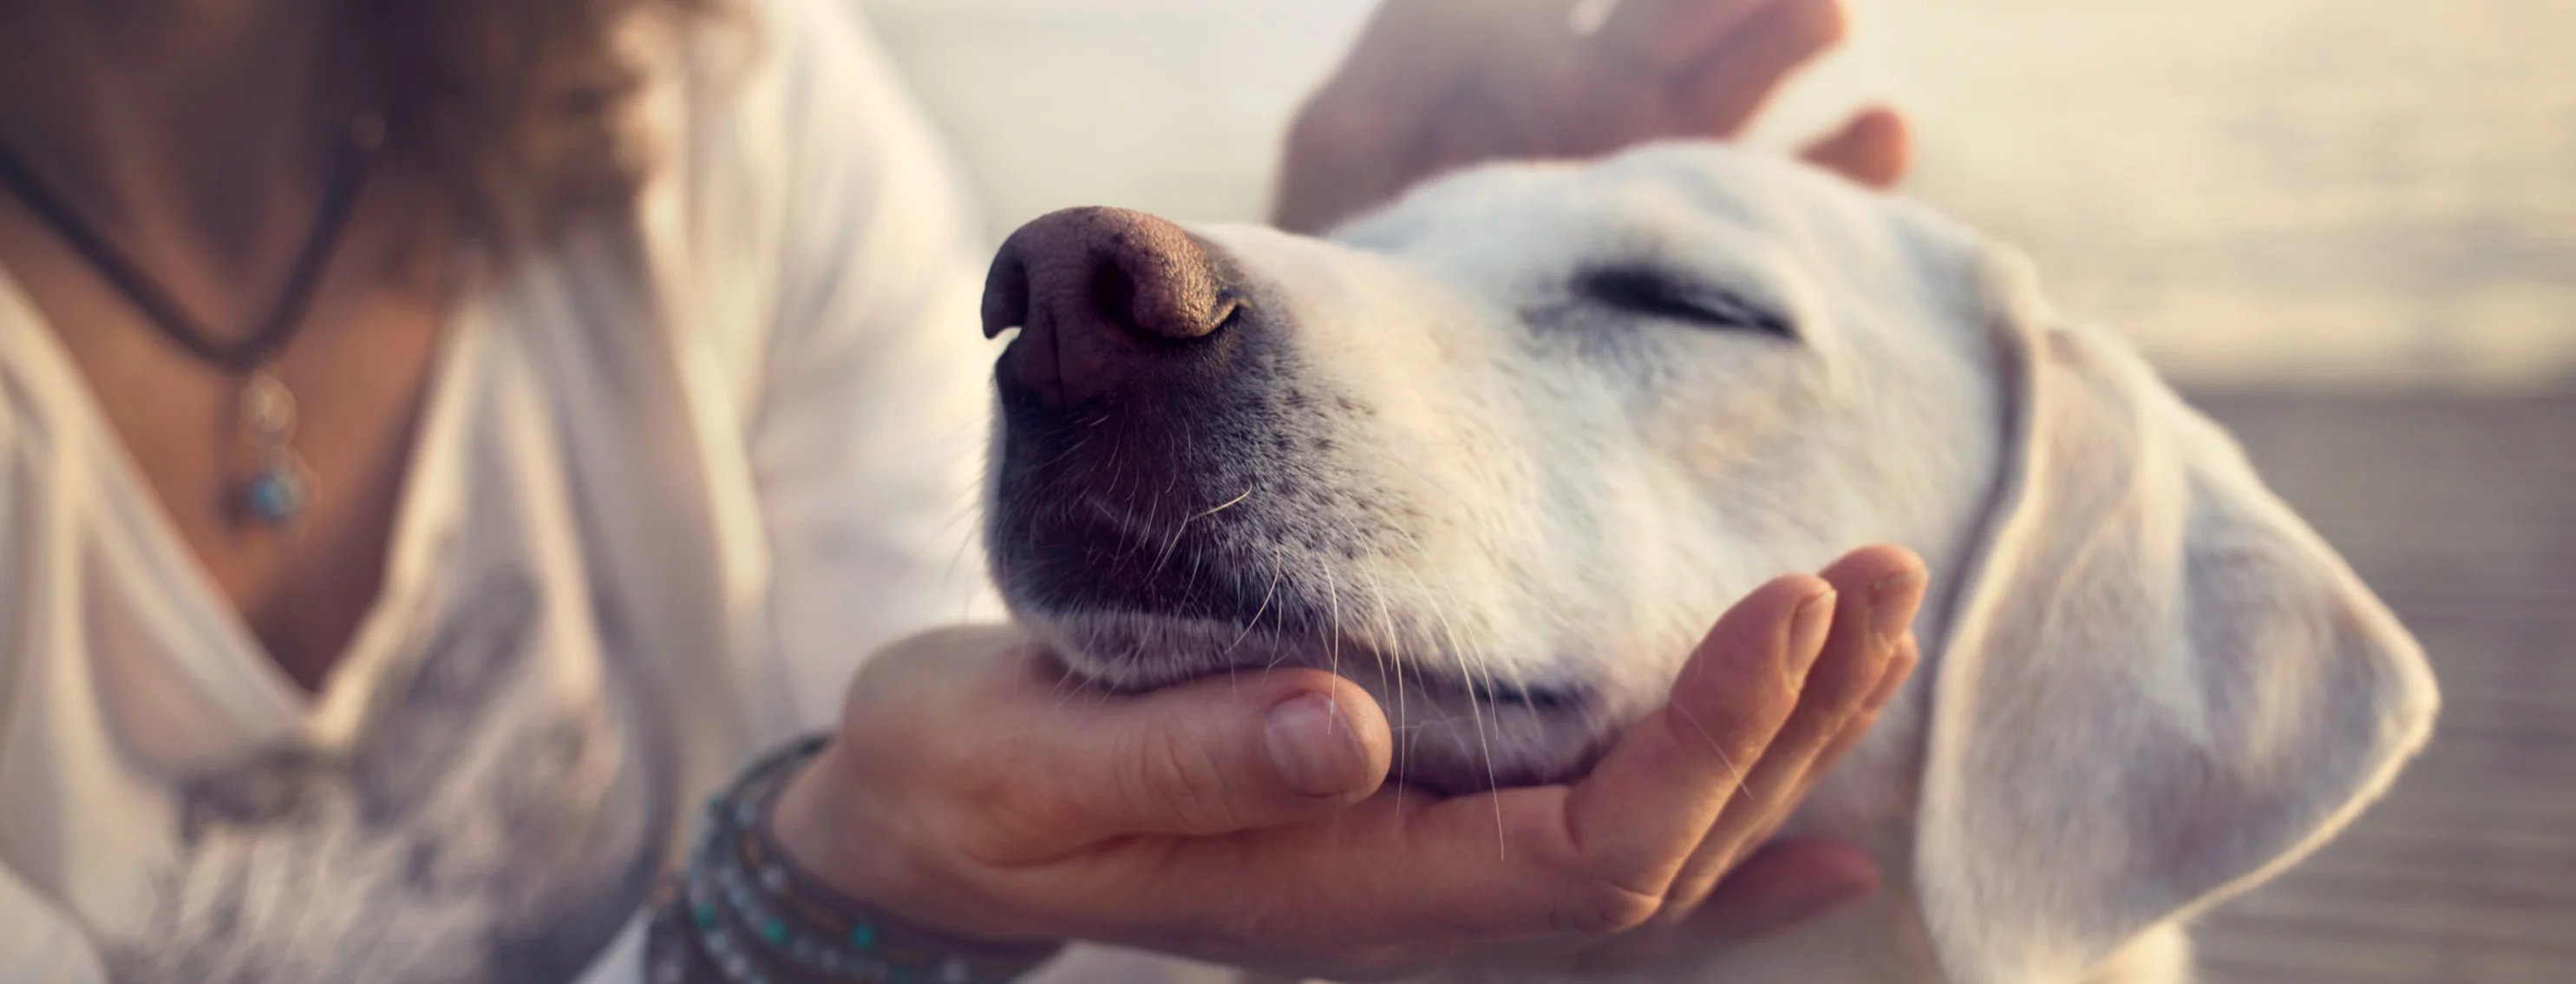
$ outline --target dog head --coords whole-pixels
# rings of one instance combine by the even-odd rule
[[[2223,435],[2189,412],[2117,342],[2055,322],[2016,263],[1955,223],[1774,158],[1707,145],[1664,145],[1589,166],[1513,165],[1450,176],[1321,242],[1240,226],[1191,231],[1134,213],[1088,209],[1041,218],[1006,243],[987,288],[986,330],[1022,329],[996,367],[1002,411],[991,468],[986,548],[1005,600],[1086,678],[1125,689],[1287,663],[1333,668],[1369,687],[1398,720],[1399,778],[1444,792],[1572,777],[1627,723],[1657,704],[1691,643],[1729,602],[1777,572],[1813,568],[1862,542],[1899,541],[1923,553],[1950,594],[1920,622],[1933,715],[1908,737],[1920,760],[1919,868],[1945,962],[1963,979],[2040,979],[2296,854],[2342,821],[2423,737],[2433,700],[2420,655],[2375,599],[2260,485]]]
[[[1894,540],[1939,553],[1971,526],[1996,472],[1998,394],[1956,251],[1913,240],[1948,230],[1889,221],[1878,201],[1821,186],[1830,179],[1743,155],[1677,146],[1594,168],[1492,168],[1446,181],[1327,243],[1241,227],[1192,233],[1137,215],[1100,211],[1059,214],[1021,230],[996,265],[987,326],[1027,325],[998,369],[1003,408],[987,540],[997,579],[1018,614],[1059,641],[1077,671],[1117,686],[1148,687],[1221,670],[1289,662],[1333,667],[1376,689],[1406,736],[1401,776],[1441,790],[1555,779],[1579,770],[1610,733],[1656,702],[1691,643],[1728,601],[1780,571],[1808,568],[1861,541]]]

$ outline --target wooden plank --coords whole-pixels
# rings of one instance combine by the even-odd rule
[[[2511,398],[2429,395],[2200,393],[2194,401],[2236,431],[2266,478],[2340,551],[2422,640],[2445,688],[2445,709],[2433,743],[2384,800],[2338,841],[2276,881],[2205,916],[2197,932],[2205,979],[2216,984],[2537,984],[2576,981],[2576,391]]]

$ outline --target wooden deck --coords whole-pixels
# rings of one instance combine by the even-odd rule
[[[2199,393],[2193,401],[2235,429],[2269,480],[2373,585],[2426,645],[2445,693],[2445,708],[2434,740],[2392,792],[2340,840],[2274,883],[2209,915],[2197,934],[2208,981],[2218,984],[2563,984],[2576,981],[2576,386],[2554,396],[2508,397]]]

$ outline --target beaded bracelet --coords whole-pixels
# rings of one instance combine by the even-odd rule
[[[769,809],[788,778],[820,751],[826,740],[819,736],[788,744],[751,766],[730,790],[711,797],[683,873],[662,887],[651,926],[649,979],[657,984],[720,980],[730,984],[790,984],[807,981],[851,981],[881,984],[1001,984],[1019,979],[1053,957],[1060,946],[1010,947],[965,942],[907,925],[834,892],[794,865],[767,830]]]

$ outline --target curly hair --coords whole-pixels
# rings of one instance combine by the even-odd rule
[[[644,84],[644,67],[635,64],[620,35],[631,19],[660,13],[692,22],[712,18],[728,0],[357,0],[353,7],[364,47],[378,74],[390,144],[425,168],[445,198],[441,203],[462,240],[497,255],[545,245],[577,221],[628,204],[649,164],[626,125],[624,109]]]

